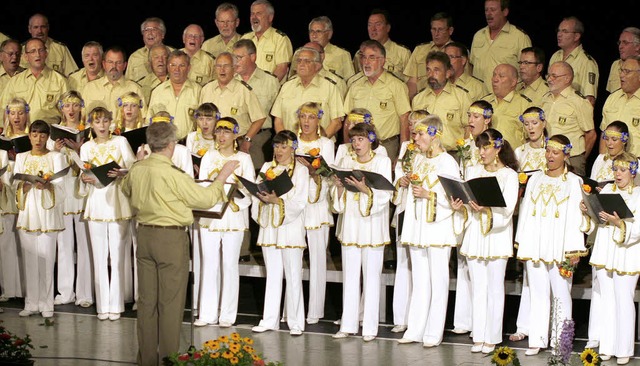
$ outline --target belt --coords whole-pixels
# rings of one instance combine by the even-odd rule
[[[380,141],[381,144],[383,144],[391,141],[397,139],[399,139],[400,136],[399,135],[395,135],[391,137]]]
[[[188,230],[188,226],[182,226],[174,225],[170,226],[152,225],[148,224],[138,223],[139,226],[150,228],[158,229],[171,230],[175,230],[186,231]]]

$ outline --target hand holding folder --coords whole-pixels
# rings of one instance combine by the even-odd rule
[[[457,199],[461,199],[464,204],[468,204],[471,200],[480,206],[489,207],[506,207],[506,203],[496,177],[480,177],[465,181],[457,177],[445,175],[438,175],[439,180],[448,196]]]

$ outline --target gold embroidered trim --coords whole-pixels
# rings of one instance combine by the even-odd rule
[[[486,208],[484,212],[485,214],[486,212],[486,224],[482,221],[483,212],[478,212],[480,224],[481,229],[481,233],[486,236],[492,229],[493,227],[493,219],[492,212],[491,208]]]

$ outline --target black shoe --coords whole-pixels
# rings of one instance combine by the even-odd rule
[[[244,255],[239,257],[239,262],[244,263],[249,262],[251,260],[251,256],[249,255]]]
[[[388,261],[384,261],[384,267],[385,269],[394,270],[396,269],[396,261],[394,260],[386,260]]]

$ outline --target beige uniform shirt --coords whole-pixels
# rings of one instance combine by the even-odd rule
[[[544,96],[542,109],[545,111],[549,136],[557,134],[563,134],[570,140],[572,145],[571,156],[579,155],[585,152],[585,144],[584,133],[594,129],[593,108],[589,101],[572,87],[568,87],[555,99],[552,93],[548,93]]]
[[[201,49],[205,51],[210,53],[215,58],[222,52],[233,52],[233,46],[241,37],[238,33],[232,37],[232,38],[226,45],[223,40],[221,35],[218,35],[212,38],[206,40],[202,45]]]
[[[87,77],[87,73],[85,67],[71,73],[68,78],[70,90],[82,91],[85,85],[89,83],[89,81]],[[96,80],[104,76],[104,70],[101,70],[98,75],[98,77],[94,80]]]
[[[320,125],[324,128],[328,127],[333,119],[340,118],[345,115],[343,101],[339,90],[334,81],[316,74],[307,87],[304,87],[298,76],[292,79],[283,84],[272,107],[271,114],[275,117],[281,118],[285,129],[297,133],[297,129],[298,119],[296,113],[299,108],[303,103],[310,102],[314,102],[319,103],[324,113],[320,121]]]
[[[325,57],[323,64],[324,68],[346,80],[355,74],[355,72],[350,53],[346,50],[330,43],[329,43],[324,47]]]
[[[390,39],[383,45],[386,52],[386,57],[384,67],[387,70],[406,83],[407,78],[404,73],[404,70],[408,62],[411,55],[411,50],[405,46],[397,43]],[[356,52],[353,61],[354,69],[356,73],[362,71],[359,52]]]
[[[0,94],[1,96],[2,92],[6,86],[6,85],[12,77],[6,71],[0,63]],[[18,69],[14,75],[15,76],[25,70],[24,68],[20,67],[18,67]]]
[[[47,53],[46,64],[48,66],[54,70],[59,72],[68,77],[74,71],[78,70],[78,67],[66,45],[58,41],[48,38],[46,42]],[[20,66],[28,69],[28,63],[26,59],[25,44],[22,44],[22,57]]]
[[[254,32],[245,33],[242,37],[244,39],[250,39],[255,43],[257,50],[256,64],[262,69],[269,72],[273,72],[278,64],[285,63],[290,63],[293,55],[293,50],[291,42],[288,36],[283,32],[270,26],[258,40]]]
[[[622,89],[618,89],[608,96],[604,104],[602,112],[602,121],[600,125],[600,130],[604,131],[611,122],[618,120],[626,123],[629,129],[630,137],[629,151],[636,156],[640,156],[640,90],[637,90],[630,98]]]
[[[163,81],[158,78],[154,73],[150,73],[137,81],[137,82],[141,87],[145,104],[146,104],[150,101],[152,90],[163,82]],[[166,77],[164,81],[169,79]]]
[[[274,102],[280,89],[280,83],[276,76],[266,72],[259,68],[256,68],[247,82],[251,87],[257,97],[266,118],[265,122],[263,124],[262,129],[273,127],[272,117],[271,117],[270,112]],[[235,77],[238,81],[242,80],[240,75],[236,74]]]
[[[143,95],[140,85],[135,82],[123,77],[114,84],[110,82],[106,75],[101,78],[90,82],[85,86],[81,92],[85,103],[85,110],[89,112],[96,107],[101,106],[107,109],[115,116],[118,105],[117,100],[126,93],[130,92],[134,92],[141,96]]]
[[[486,96],[490,93],[485,84],[481,80],[474,77],[466,73],[464,73],[456,80],[455,85],[468,92],[470,100],[473,102],[481,99]]]
[[[234,118],[238,122],[240,130],[239,135],[241,136],[245,134],[253,122],[266,117],[265,113],[256,94],[253,91],[251,86],[243,81],[232,79],[226,87],[221,87],[216,79],[203,87],[200,99],[200,104],[207,102],[212,102],[217,106],[220,112],[221,116],[229,116]]]
[[[1,32],[0,33],[0,43],[4,42],[5,40],[9,39],[9,37]]]
[[[468,92],[457,86],[447,83],[440,94],[436,95],[432,89],[428,88],[417,94],[412,101],[412,110],[425,109],[431,114],[439,116],[443,123],[444,129],[442,139],[442,144],[446,150],[454,150],[456,146],[456,140],[464,138],[464,129],[468,122],[467,112],[472,102],[469,97]]]
[[[11,78],[4,89],[0,98],[0,105],[3,109],[13,97],[20,97],[26,100],[30,108],[30,118],[32,122],[36,120],[41,119],[50,124],[58,124],[61,118],[58,108],[58,101],[65,92],[69,90],[67,79],[64,75],[46,66],[37,79],[29,68],[24,71]]]
[[[503,136],[510,144],[513,150],[526,142],[526,134],[523,123],[519,119],[520,115],[529,107],[532,106],[532,101],[528,98],[512,90],[504,99],[499,101],[493,93],[483,98],[483,100],[488,101],[492,106],[494,111],[492,119],[492,127],[500,132]]]
[[[420,91],[427,88],[428,86],[426,74],[426,58],[429,52],[434,51],[441,51],[444,49],[437,47],[432,41],[427,43],[423,43],[415,47],[411,54],[404,71],[405,78],[415,77],[417,80],[417,90]]]
[[[473,75],[484,82],[488,89],[491,87],[491,80],[494,69],[498,64],[506,63],[512,65],[517,69],[519,57],[522,49],[532,45],[531,41],[528,35],[517,27],[507,22],[493,42],[490,38],[490,31],[488,26],[481,29],[475,33],[472,41],[470,53],[470,61],[473,66]]]
[[[532,102],[534,106],[541,107],[542,105],[542,100],[544,96],[549,90],[548,83],[541,76],[528,86],[525,86],[523,82],[519,83],[516,89],[519,93],[529,98]]]
[[[177,129],[177,137],[179,140],[185,138],[189,132],[194,131],[196,126],[194,113],[200,104],[200,95],[202,88],[199,84],[187,79],[181,89],[178,96],[175,95],[171,81],[167,80],[156,87],[151,94],[147,116],[149,118],[159,111],[166,111],[175,118],[173,122]]]
[[[132,53],[128,59],[127,64],[125,75],[128,79],[133,80],[138,80],[147,75],[148,74],[152,73],[151,66],[149,60],[149,49],[145,46]],[[170,52],[174,50],[174,48],[167,46],[169,48]]]
[[[565,58],[562,50],[556,51],[552,56],[549,63],[551,66],[554,62],[561,61],[565,61],[571,65],[574,71],[573,88],[585,96],[590,96],[597,97],[597,93],[599,74],[598,65],[594,59],[584,51],[582,45],[579,45]]]
[[[193,57],[190,58],[190,70],[188,76],[189,79],[197,83],[202,86],[215,79],[215,58],[213,55],[206,52],[201,49],[196,52]]]
[[[408,95],[408,88],[404,81],[387,72],[383,72],[373,85],[366,76],[356,79],[349,88],[345,100],[345,112],[348,112],[354,108],[366,108],[371,112],[378,135],[379,140],[385,140],[400,134],[400,129],[401,125],[400,116],[411,111],[411,107]]]
[[[622,66],[623,62],[620,58],[612,63],[610,70],[609,75],[607,82],[606,89],[609,93],[612,93],[621,87],[620,78],[620,69]]]

